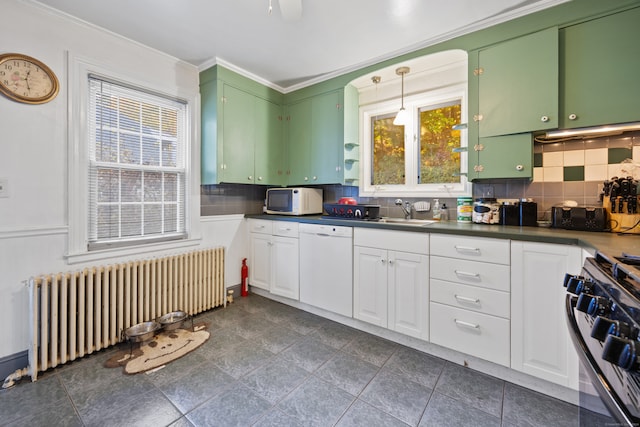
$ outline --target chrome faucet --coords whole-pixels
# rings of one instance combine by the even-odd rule
[[[395,202],[396,205],[401,207],[403,211],[406,220],[411,218],[411,203],[409,202],[405,202],[404,203],[402,199],[396,199]]]

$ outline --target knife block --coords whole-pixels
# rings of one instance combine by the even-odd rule
[[[618,232],[636,234],[640,234],[640,214],[616,213],[611,213],[611,202],[609,198],[605,197],[603,201],[603,206],[608,213],[610,220],[611,232]],[[627,209],[627,203],[625,201],[622,208],[624,213]],[[616,201],[616,206],[618,206],[619,201]],[[640,196],[638,196],[639,200],[640,202]]]

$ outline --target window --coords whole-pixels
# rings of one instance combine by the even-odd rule
[[[89,75],[89,97],[87,106],[88,154],[88,245],[90,249],[124,245],[144,242],[182,238],[186,236],[185,214],[186,192],[186,166],[185,161],[186,129],[186,103]]]
[[[466,172],[466,158],[455,148],[466,147],[466,136],[464,131],[454,130],[453,126],[462,122],[464,116],[462,107],[465,103],[465,90],[461,85],[441,90],[428,91],[405,99],[405,107],[412,119],[406,125],[396,126],[393,122],[398,109],[397,101],[389,101],[368,105],[361,108],[363,125],[362,180],[361,194],[373,196],[388,193],[416,196],[451,196],[468,194],[467,182],[464,172]]]

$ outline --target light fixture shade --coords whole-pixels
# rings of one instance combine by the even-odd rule
[[[394,125],[399,126],[403,125],[407,125],[410,119],[409,114],[406,109],[402,107],[397,114],[393,122]]]

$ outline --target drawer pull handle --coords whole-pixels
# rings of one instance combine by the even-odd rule
[[[454,319],[454,321],[457,325],[473,329],[479,329],[480,327],[480,325],[467,322],[456,319]]]
[[[454,270],[455,274],[458,276],[466,277],[467,278],[471,278],[479,280],[480,278],[480,274],[478,273],[471,273],[462,271]]]
[[[454,295],[455,299],[459,301],[464,302],[476,304],[479,304],[480,300],[477,298],[473,298],[462,296],[455,294]]]
[[[467,252],[480,253],[480,249],[474,247],[460,246],[457,245],[453,247],[460,252]]]

